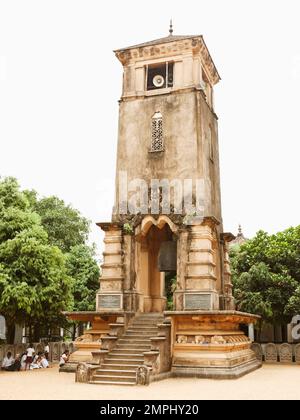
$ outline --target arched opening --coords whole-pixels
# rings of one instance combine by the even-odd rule
[[[140,297],[139,302],[139,308],[141,312],[162,312],[167,309],[167,296],[170,302],[170,290],[169,277],[176,278],[177,262],[177,240],[176,236],[168,223],[161,220],[154,224],[149,221],[144,222],[142,232],[137,249],[138,256],[137,285],[137,291]]]

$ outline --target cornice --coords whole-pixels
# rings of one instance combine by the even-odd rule
[[[132,48],[115,51],[115,54],[124,67],[137,63],[141,61],[158,59],[177,56],[179,55],[183,56],[191,52],[195,56],[199,56],[202,62],[202,64],[212,84],[213,85],[217,84],[221,79],[204,40],[202,36],[192,38],[174,41],[172,40],[155,45],[151,45],[142,47],[132,47]]]

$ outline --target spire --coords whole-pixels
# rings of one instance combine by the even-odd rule
[[[238,231],[240,236],[242,236],[243,235],[242,231],[242,227],[243,226],[239,225],[239,230]]]
[[[174,35],[173,34],[173,22],[171,18],[170,22],[169,35],[170,36]]]

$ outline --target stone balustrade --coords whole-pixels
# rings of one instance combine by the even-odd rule
[[[75,350],[75,343],[71,342],[52,342],[48,344],[50,349],[49,356],[49,361],[54,363],[59,362],[61,354],[68,349],[71,355]],[[20,344],[12,345],[6,344],[0,345],[0,363],[2,363],[3,358],[6,356],[7,352],[11,352],[14,358],[17,354],[21,354],[25,352],[29,345],[28,343],[26,344]],[[41,343],[33,343],[33,346],[36,352],[36,353],[44,351],[44,345]]]
[[[284,364],[300,364],[300,344],[287,344],[289,343],[277,344],[271,343],[265,344],[253,343],[251,347],[254,352],[255,352],[257,359],[265,363],[271,364],[275,364],[279,363]]]

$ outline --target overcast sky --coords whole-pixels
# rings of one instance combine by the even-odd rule
[[[170,17],[174,19],[174,35],[203,34],[222,79],[215,91],[215,106],[219,119],[219,130],[224,230],[236,233],[238,224],[242,224],[246,236],[251,237],[260,229],[276,232],[299,223],[300,203],[299,193],[300,49],[300,0],[211,0],[207,1],[187,0],[179,2],[172,0],[151,1],[55,0],[0,0],[0,175],[17,177],[23,187],[36,189],[41,195],[57,195],[77,208],[94,223],[110,220],[113,198],[117,139],[118,103],[121,93],[122,67],[111,50],[166,36]],[[96,226],[90,238],[101,248],[102,235]]]

